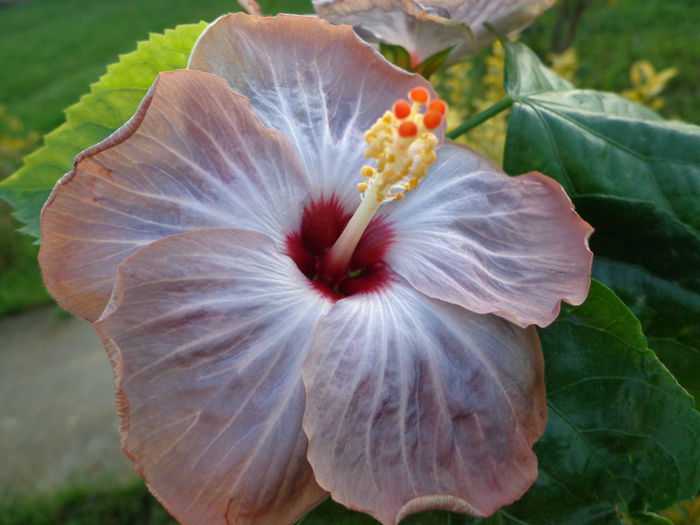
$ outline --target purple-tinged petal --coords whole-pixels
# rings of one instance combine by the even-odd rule
[[[300,369],[319,318],[331,305],[312,289],[291,260],[277,252],[273,242],[262,234],[240,230],[207,229],[170,236],[144,247],[121,264],[112,300],[95,326],[102,335],[115,368],[118,405],[122,421],[123,447],[152,491],[182,524],[291,524],[326,495],[316,483],[306,458],[307,440],[301,429],[305,398]]]
[[[73,170],[59,181],[42,212],[42,244],[40,260],[47,288],[64,308],[91,321],[99,317],[110,296],[117,265],[138,248],[167,235],[207,227],[235,227],[263,232],[282,244],[285,233],[297,225],[309,189],[294,150],[284,135],[264,127],[251,112],[247,100],[231,91],[224,80],[206,73],[191,71],[162,73],[145,98],[135,116],[112,136],[78,156]]]
[[[429,0],[421,3],[428,8],[447,11],[452,20],[459,20],[471,28],[473,35],[473,41],[463,42],[461,46],[454,49],[450,57],[451,62],[469,55],[491,43],[496,39],[496,35],[484,25],[487,23],[493,26],[499,34],[509,34],[522,30],[535,20],[556,3],[556,0]]]
[[[500,33],[506,34],[522,30],[554,4],[556,0],[429,0],[425,1],[405,0],[313,0],[314,7],[321,16],[336,24],[350,24],[364,37],[371,41],[378,41],[401,46],[408,50],[415,62],[422,60],[442,50],[453,47],[447,63],[454,63],[477,51],[495,40],[497,36],[484,25],[489,23]]]
[[[281,15],[271,18],[256,18],[240,13],[223,16],[207,28],[196,44],[188,67],[213,73],[227,79],[233,90],[249,98],[254,111],[266,125],[287,135],[296,146],[309,179],[313,181],[312,196],[317,199],[333,194],[348,208],[353,209],[359,204],[359,195],[356,189],[361,167],[368,162],[363,155],[365,147],[364,132],[400,98],[405,98],[412,87],[423,86],[436,96],[430,84],[420,77],[395,68],[356,36],[350,27],[335,27],[320,19],[306,16]]]
[[[561,300],[575,305],[584,302],[589,288],[592,257],[587,241],[593,229],[574,212],[572,203],[558,183],[537,172],[510,178],[478,154],[467,148],[449,143],[438,152],[438,159],[418,189],[386,211],[395,226],[395,242],[388,255],[390,266],[419,290],[429,296],[457,304],[477,313],[493,313],[524,327],[530,324],[546,326],[558,316]]]
[[[477,315],[454,305],[425,297],[401,279],[384,292],[354,296],[337,302],[321,321],[302,371],[308,397],[303,427],[309,439],[308,457],[317,480],[339,503],[370,513],[386,525],[395,524],[406,515],[426,509],[445,509],[484,517],[519,498],[537,477],[537,460],[530,446],[543,434],[546,416],[541,349],[533,326],[524,330],[492,315]]]
[[[446,16],[447,12],[438,10],[426,10],[424,6],[413,0],[314,0],[313,4],[316,11],[325,19],[335,24],[347,24],[353,26],[360,36],[371,42],[382,42],[401,46],[408,51],[414,66],[436,53],[472,40],[473,37],[467,25],[458,20],[452,20]]]

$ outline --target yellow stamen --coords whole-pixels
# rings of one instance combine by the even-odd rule
[[[365,139],[368,145],[364,152],[366,157],[376,161],[376,168],[364,165],[361,175],[369,180],[369,185],[357,186],[363,194],[363,198],[370,196],[381,203],[399,199],[408,191],[416,188],[419,182],[427,173],[427,168],[435,162],[435,149],[438,143],[435,133],[440,124],[441,115],[434,110],[422,111],[423,108],[444,106],[444,102],[435,100],[430,101],[426,91],[421,88],[409,92],[409,99],[413,101],[408,112],[409,103],[401,100],[394,104],[394,111],[387,111],[365,134]],[[425,114],[430,114],[427,127]]]
[[[340,236],[327,255],[330,264],[342,270],[348,263],[364,231],[381,204],[404,198],[406,193],[417,188],[421,179],[425,177],[429,168],[436,160],[435,150],[439,142],[435,133],[441,132],[442,115],[435,109],[446,110],[444,102],[438,99],[430,100],[428,91],[423,88],[415,88],[408,93],[411,104],[404,100],[399,100],[366,131],[364,136],[367,146],[364,152],[365,157],[375,161],[376,167],[365,165],[361,170],[361,175],[365,180],[356,185],[362,196],[362,202]]]

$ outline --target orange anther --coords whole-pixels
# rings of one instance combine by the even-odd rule
[[[399,136],[403,138],[407,138],[412,137],[417,135],[418,131],[416,124],[413,122],[408,121],[404,122],[399,126],[398,131]]]
[[[394,103],[393,110],[395,116],[399,119],[403,119],[409,116],[411,110],[411,106],[407,101],[400,99]]]
[[[439,114],[444,116],[447,110],[447,105],[443,100],[439,99],[434,99],[436,100],[431,101],[428,107],[428,111],[433,111]]]
[[[441,124],[442,120],[442,115],[437,112],[433,111],[428,111],[423,117],[423,125],[429,130],[433,130],[437,128]]]
[[[420,87],[416,87],[409,91],[409,97],[412,101],[417,103],[422,104],[426,103],[429,99],[429,95],[428,91],[424,88]]]

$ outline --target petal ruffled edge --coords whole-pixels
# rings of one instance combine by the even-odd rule
[[[520,329],[493,315],[478,315],[451,304],[426,297],[399,278],[387,291],[340,300],[320,323],[302,370],[308,397],[303,427],[309,439],[309,458],[319,484],[329,491],[334,499],[351,508],[367,512],[386,525],[393,525],[409,514],[430,509],[444,509],[483,517],[520,498],[537,477],[537,460],[531,447],[544,431],[546,420],[543,359],[535,327]]]
[[[153,241],[168,235],[208,227],[233,227],[261,231],[283,243],[285,231],[293,228],[300,217],[302,205],[310,187],[289,139],[280,133],[265,127],[253,113],[246,98],[231,91],[225,80],[205,72],[178,70],[160,74],[132,118],[109,138],[77,155],[72,171],[59,180],[41,212],[42,242],[39,261],[47,288],[62,306],[76,315],[93,322],[99,316],[109,299],[117,265],[131,253]],[[261,171],[266,179],[261,182]]]
[[[268,301],[274,311],[294,302],[292,317],[312,319],[308,327],[293,320],[287,326],[291,345],[303,342],[302,332],[306,329],[310,338],[320,317],[331,305],[318,295],[287,257],[278,253],[270,239],[256,232],[217,228],[167,236],[134,253],[121,264],[111,300],[100,319],[93,324],[101,338],[114,369],[116,400],[123,448],[154,495],[183,524],[208,523],[213,525],[226,523],[275,525],[294,522],[326,497],[327,493],[317,485],[306,459],[306,438],[301,428],[304,398],[300,367],[306,352],[282,352],[276,360],[286,362],[276,373],[290,385],[274,389],[274,393],[287,392],[287,405],[293,389],[302,409],[281,411],[279,419],[292,419],[296,416],[296,441],[270,438],[270,428],[259,438],[247,436],[256,425],[244,424],[237,437],[258,449],[268,442],[267,461],[273,462],[292,445],[296,456],[287,462],[287,468],[296,468],[295,473],[283,475],[281,484],[271,492],[249,481],[242,485],[231,482],[232,489],[251,492],[250,498],[265,498],[265,493],[274,500],[242,513],[232,498],[223,506],[211,502],[198,508],[191,498],[205,486],[194,472],[186,472],[193,456],[204,457],[221,437],[230,434],[229,422],[203,451],[185,447],[191,438],[192,426],[172,437],[165,453],[160,450],[171,428],[177,427],[206,389],[198,380],[202,367],[207,368],[205,377],[222,374],[220,368],[228,362],[246,370],[237,380],[258,388],[272,374],[267,357],[226,351],[218,337],[210,352],[194,344],[191,362],[179,354],[169,361],[162,354],[162,340],[156,339],[147,316],[156,316],[166,325],[165,338],[188,348],[188,339],[179,332],[190,327],[200,337],[208,319],[220,328],[239,322],[248,335],[233,338],[235,342],[250,346],[248,321],[274,322],[269,313],[258,317],[255,305]],[[204,309],[205,317],[179,307],[184,295],[208,289],[219,295],[227,293],[221,283],[220,270],[230,267],[232,280],[241,282],[235,300],[247,304],[232,321],[220,315],[229,305],[218,296]],[[271,412],[266,407],[273,395],[256,396],[249,411],[239,396],[224,396],[223,403],[235,412],[234,420],[248,411],[251,418]],[[230,458],[232,449],[227,441],[205,471],[215,477]],[[205,407],[201,418],[204,427],[225,423],[217,404],[210,415]],[[171,455],[171,482],[165,484],[154,470]],[[152,427],[153,436],[145,440],[134,440],[133,433],[146,423]],[[174,420],[167,420],[173,413],[172,400],[178,398],[178,388],[184,411]],[[209,264],[217,271],[212,274],[217,283],[208,283],[201,266]],[[276,476],[263,466],[252,474],[265,481]],[[285,330],[272,330],[270,325],[265,331],[276,343]],[[278,268],[267,266],[264,277],[260,257]],[[168,376],[173,384],[164,390],[160,384]],[[251,380],[250,372],[263,372],[262,379]],[[249,286],[240,278],[257,274]],[[295,363],[298,371],[296,379],[289,373]],[[133,369],[136,361],[139,367],[148,361],[146,368]],[[146,457],[157,453],[155,464]],[[203,256],[197,253],[199,248],[208,248]],[[183,317],[175,323],[169,314]],[[270,301],[270,294],[278,294],[278,300]],[[226,378],[237,377],[235,368]],[[266,292],[260,295],[256,292],[262,285]],[[254,455],[245,451],[245,462]],[[234,477],[240,469],[228,469]],[[230,252],[224,257],[216,248]],[[280,503],[277,498],[287,493],[287,497]],[[143,393],[135,404],[139,387]],[[246,257],[264,253],[245,262]],[[177,380],[178,369],[185,376]],[[295,491],[288,487],[295,484],[299,485]],[[211,351],[219,357],[212,361]],[[199,468],[200,458],[192,468]],[[274,347],[262,345],[264,351]]]
[[[501,34],[511,34],[525,28],[555,3],[555,0],[490,0],[486,3],[461,0],[435,0],[424,2],[417,2],[413,0],[314,0],[313,5],[318,14],[334,23],[345,23],[353,25],[360,34],[369,40],[402,46],[412,54],[424,58],[453,46],[446,63],[452,64],[460,61],[496,40],[497,36],[483,24],[489,23]]]
[[[437,9],[419,3],[413,0],[313,0],[313,7],[319,15],[335,24],[351,24],[360,36],[371,42],[382,42],[392,45],[398,45],[407,50],[411,58],[412,66],[416,66],[425,59],[450,47],[461,48],[464,42],[471,42],[475,40],[469,26],[459,19],[452,19],[445,8],[441,14],[436,14]]]
[[[303,162],[311,186],[312,198],[316,200],[335,195],[346,208],[353,209],[359,204],[360,195],[356,188],[362,166],[366,164],[364,134],[399,98],[405,98],[413,87],[423,87],[436,99],[437,94],[429,82],[419,75],[409,73],[393,65],[357,36],[350,26],[335,26],[318,17],[283,14],[260,18],[239,13],[221,16],[205,30],[195,44],[188,67],[212,73],[227,79],[232,90],[249,98],[254,112],[269,128],[278,130],[290,138]],[[438,130],[444,131],[444,122]]]
[[[559,315],[562,300],[573,305],[581,304],[588,294],[593,255],[587,244],[593,228],[576,213],[570,198],[556,181],[540,173],[533,173],[512,177],[508,176],[471,149],[450,142],[438,152],[438,160],[418,190],[386,211],[395,226],[396,240],[389,254],[389,265],[420,291],[431,297],[453,303],[480,314],[493,313],[523,327],[533,324],[545,327]]]

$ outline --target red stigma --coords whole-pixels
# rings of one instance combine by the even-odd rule
[[[433,130],[440,126],[442,121],[442,117],[439,113],[432,111],[428,111],[423,117],[423,124],[427,130]]]
[[[399,136],[403,138],[407,138],[416,136],[418,132],[418,129],[415,123],[408,121],[409,122],[404,122],[399,126],[398,131]]]
[[[429,95],[428,91],[424,88],[420,87],[416,87],[409,91],[409,97],[412,101],[417,103],[422,104],[426,103],[429,99]]]
[[[411,109],[410,105],[407,101],[403,100],[399,100],[394,103],[393,110],[395,117],[399,119],[403,119],[409,116]]]
[[[436,99],[431,101],[428,107],[429,111],[435,112],[443,116],[446,114],[447,108],[447,104],[441,99]]]
[[[322,198],[312,202],[304,208],[301,223],[298,229],[286,236],[286,245],[287,253],[314,288],[326,297],[335,301],[355,294],[366,293],[380,289],[390,281],[390,271],[384,260],[388,249],[393,240],[393,230],[390,223],[382,216],[377,216],[370,222],[353,254],[348,268],[339,273],[335,269],[327,268],[325,256],[342,232],[351,216],[334,196],[327,199]]]

